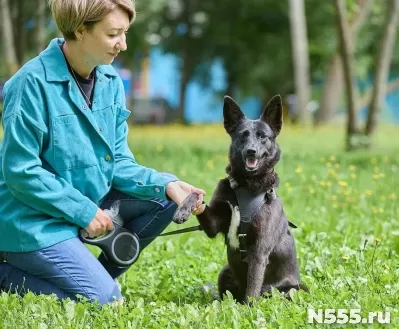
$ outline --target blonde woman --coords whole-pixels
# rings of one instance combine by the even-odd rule
[[[0,288],[23,294],[27,289],[38,294],[55,294],[60,298],[76,299],[78,294],[103,304],[123,299],[114,279],[125,271],[108,262],[102,254],[97,260],[77,237],[78,228],[85,228],[92,238],[102,234],[113,227],[112,221],[102,209],[108,208],[116,200],[120,200],[120,214],[124,220],[124,226],[142,238],[159,235],[171,221],[176,206],[191,192],[195,191],[203,195],[204,191],[180,181],[172,174],[164,174],[137,164],[127,144],[128,127],[126,121],[130,113],[125,106],[124,90],[121,80],[111,64],[119,53],[127,49],[125,33],[136,17],[132,0],[49,0],[53,17],[64,38],[52,40],[45,50],[22,67],[5,85],[3,119],[4,136],[1,143],[0,194]],[[145,248],[151,240],[145,240],[140,247]],[[196,213],[203,211],[203,206],[198,206]]]

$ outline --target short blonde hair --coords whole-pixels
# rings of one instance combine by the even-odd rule
[[[49,5],[55,22],[58,28],[66,40],[76,40],[75,31],[80,27],[85,25],[89,30],[98,22],[102,20],[107,15],[118,7],[124,10],[128,14],[129,18],[130,24],[134,22],[136,15],[134,0],[48,0]]]

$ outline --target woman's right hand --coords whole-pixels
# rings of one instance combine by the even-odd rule
[[[112,220],[109,215],[106,214],[102,209],[98,208],[98,209],[95,216],[89,224],[85,229],[88,234],[89,238],[94,238],[98,236],[102,235],[109,231],[113,229],[113,224]]]

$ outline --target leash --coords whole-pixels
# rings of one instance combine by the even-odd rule
[[[153,239],[162,236],[167,236],[184,233],[188,232],[199,231],[203,230],[201,226],[199,224],[198,226],[194,226],[177,230],[165,233],[155,236],[144,238],[140,238],[140,240],[144,240]]]

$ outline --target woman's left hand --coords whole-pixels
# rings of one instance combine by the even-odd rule
[[[189,194],[194,193],[199,194],[199,199],[197,203],[197,207],[191,212],[195,215],[198,215],[204,211],[206,205],[202,204],[203,201],[203,196],[207,194],[204,190],[197,188],[185,182],[181,181],[175,181],[167,184],[166,189],[166,194],[179,206],[186,198]]]

